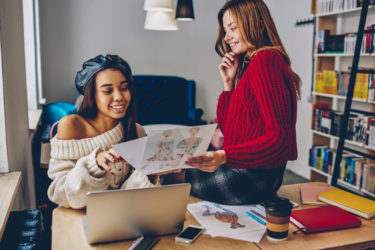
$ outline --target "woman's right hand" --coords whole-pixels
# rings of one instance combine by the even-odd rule
[[[219,64],[219,68],[220,74],[224,83],[224,90],[226,91],[230,91],[234,89],[235,83],[235,79],[237,71],[239,65],[238,58],[233,52],[228,52],[230,53],[226,53],[222,59],[221,63]]]
[[[108,162],[112,162],[113,163],[121,160],[124,161],[121,157],[115,150],[111,148],[107,151],[103,151],[98,153],[96,156],[96,161],[99,167],[104,169],[109,172],[110,172],[111,169],[109,165],[108,166]]]

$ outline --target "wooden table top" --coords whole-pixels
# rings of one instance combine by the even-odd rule
[[[68,209],[61,207],[59,207],[53,210],[52,233],[52,250],[78,249],[82,250],[89,249],[127,249],[132,245],[133,241],[124,241],[113,243],[90,245],[87,242],[84,233],[82,218],[85,214],[85,210],[80,210]],[[167,236],[163,236],[153,249],[157,250],[180,249],[194,248],[198,250],[215,249],[259,249],[254,243],[219,237],[214,238],[206,234],[202,234],[191,244],[175,243],[174,239],[176,235]],[[184,227],[191,225],[200,225],[189,212],[187,212]],[[191,196],[188,203],[194,203],[200,201],[199,199]]]
[[[193,244],[175,244],[174,239],[175,235],[162,237],[153,249],[232,249],[281,249],[285,250],[292,249],[320,249],[329,248],[352,249],[358,249],[366,247],[375,246],[375,220],[368,220],[362,219],[362,226],[358,228],[348,229],[311,234],[307,235],[301,232],[293,236],[292,232],[298,229],[290,223],[288,240],[279,242],[275,242],[268,239],[265,234],[259,244],[220,237],[213,238],[206,234],[201,235]],[[85,214],[85,210],[76,210],[59,207],[53,211],[52,236],[52,249],[125,249],[131,247],[132,241],[123,241],[115,243],[93,245],[89,245],[85,238],[82,222],[82,218]],[[300,204],[297,209],[312,207],[312,205],[301,205],[300,198],[300,184],[282,186],[278,192],[279,196],[287,198]],[[187,210],[186,219],[184,226],[191,225],[200,225]],[[191,204],[200,200],[191,196],[189,202]]]
[[[21,172],[10,172],[12,173],[8,173],[0,174],[0,240],[2,238],[11,209],[20,183],[21,177]]]
[[[336,248],[341,249],[362,249],[368,247],[375,247],[375,219],[369,220],[357,217],[361,219],[362,223],[361,227],[355,228],[309,234],[305,234],[301,232],[295,234],[291,233],[298,229],[290,223],[289,226],[289,234],[287,240],[279,242],[275,242],[267,239],[266,235],[264,235],[260,243],[256,244],[262,249],[281,249],[285,250],[304,249],[304,250],[311,249],[327,249],[325,248],[334,249]],[[279,196],[287,198],[300,204],[300,206],[294,209],[308,208],[317,206],[309,205],[305,205],[301,204],[300,191],[300,184],[294,184],[292,185],[282,186],[278,192]],[[329,185],[325,183],[318,183],[322,185]]]

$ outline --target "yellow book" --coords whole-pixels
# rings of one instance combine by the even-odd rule
[[[318,199],[329,204],[337,206],[347,211],[367,219],[370,219],[375,216],[375,201],[370,200],[365,198],[337,188],[333,188],[335,189],[325,192],[319,194]]]

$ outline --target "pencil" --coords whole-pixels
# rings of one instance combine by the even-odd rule
[[[261,214],[255,211],[250,209],[250,213],[251,212],[255,215],[263,219],[264,220],[266,220],[266,218]]]
[[[253,214],[247,211],[246,210],[246,214],[250,217],[263,225],[266,225],[266,223],[257,217]]]

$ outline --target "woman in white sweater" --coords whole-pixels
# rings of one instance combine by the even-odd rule
[[[99,190],[150,187],[158,182],[158,176],[146,176],[134,169],[128,164],[110,147],[114,144],[144,136],[146,131],[136,122],[135,91],[130,67],[121,57],[113,55],[100,55],[83,63],[82,70],[77,73],[75,83],[78,90],[84,97],[77,114],[64,117],[59,121],[57,135],[51,139],[51,157],[49,165],[48,175],[52,182],[48,190],[48,196],[50,200],[64,207],[81,208],[86,207],[86,192]]]

